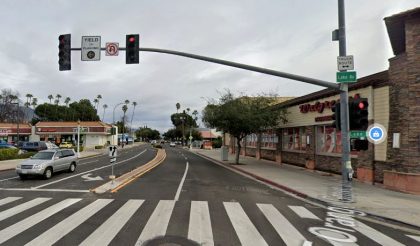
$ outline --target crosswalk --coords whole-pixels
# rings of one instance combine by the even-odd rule
[[[282,206],[264,203],[249,204],[245,205],[235,201],[221,202],[195,201],[179,201],[171,200],[149,201],[137,199],[125,200],[76,198],[60,199],[48,197],[41,197],[30,199],[19,197],[0,198],[0,244],[15,245],[66,245],[65,240],[71,239],[74,245],[146,245],[157,238],[168,236],[178,236],[202,245],[313,245],[347,245],[365,245],[365,242],[347,244],[340,242],[328,241],[308,232],[308,226],[323,226],[322,213],[304,206],[293,205],[287,206]],[[373,242],[384,245],[406,245],[408,241],[413,245],[420,245],[420,236],[400,234],[402,241],[367,225],[358,221],[358,227],[354,228],[358,236],[368,238]],[[231,230],[234,234],[227,238],[217,234],[216,228],[222,220],[228,221],[224,225],[231,226],[226,231]]]

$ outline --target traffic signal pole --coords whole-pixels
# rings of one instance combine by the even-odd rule
[[[342,151],[342,182],[341,197],[342,201],[351,202],[352,200],[352,191],[351,176],[353,173],[351,164],[350,153],[349,123],[348,100],[348,83],[340,83],[340,97],[341,129]],[[338,21],[339,29],[338,27],[339,41],[339,56],[346,56],[346,42],[345,19],[345,9],[344,0],[338,0]],[[339,70],[342,71],[347,71],[345,70]]]

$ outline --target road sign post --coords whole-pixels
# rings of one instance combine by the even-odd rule
[[[337,82],[342,83],[349,83],[356,82],[357,80],[356,72],[354,71],[347,71],[343,72],[339,71],[341,72],[337,72],[336,76],[337,80]]]
[[[113,42],[109,42],[111,43],[106,43],[105,50],[106,52],[106,56],[118,56],[119,54],[119,43]]]
[[[354,60],[352,55],[348,56],[338,56],[337,59],[337,67],[339,71],[350,70],[354,70]]]
[[[101,37],[99,36],[82,36],[81,51],[81,60],[84,61],[98,61],[100,60],[101,46]]]
[[[366,131],[350,131],[350,138],[365,139],[367,136]]]
[[[118,152],[117,150],[117,146],[115,145],[110,145],[108,151],[110,160],[111,166],[111,174],[110,179],[114,180],[115,178],[114,171],[114,167],[116,160]]]

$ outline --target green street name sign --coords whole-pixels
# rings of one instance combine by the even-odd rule
[[[337,82],[342,83],[349,83],[356,82],[357,80],[356,71],[350,71],[348,72],[337,72],[336,76]]]
[[[366,135],[366,131],[350,131],[350,138],[366,138],[367,134]]]

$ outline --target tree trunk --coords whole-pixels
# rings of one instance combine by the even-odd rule
[[[237,138],[237,143],[238,149],[237,147],[236,153],[235,164],[239,164],[239,159],[241,148],[241,139],[239,138]]]

